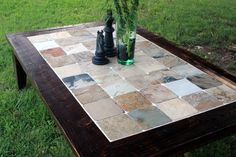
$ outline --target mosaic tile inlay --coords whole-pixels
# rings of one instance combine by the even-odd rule
[[[227,86],[218,80],[213,76],[211,76],[153,43],[138,34],[135,55],[135,64],[131,66],[123,66],[118,64],[115,58],[110,59],[110,63],[103,66],[99,66],[91,64],[91,59],[95,52],[97,31],[103,29],[103,26],[89,28],[69,30],[63,30],[60,32],[27,37],[30,41],[53,70],[85,111],[101,131],[107,138],[111,142],[141,133],[183,119],[236,101],[236,90]]]

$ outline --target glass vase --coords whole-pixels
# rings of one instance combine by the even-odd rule
[[[130,65],[134,63],[135,41],[136,43],[136,30],[137,26],[136,21],[133,21],[131,26],[127,23],[122,23],[118,20],[116,23],[116,41],[117,51],[118,63],[124,65]]]

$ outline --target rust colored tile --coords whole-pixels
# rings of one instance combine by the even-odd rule
[[[114,99],[119,106],[126,111],[128,111],[128,112],[136,109],[145,107],[150,106],[152,105],[150,101],[149,101],[142,95],[138,92],[133,92],[129,93],[115,97]]]
[[[45,50],[40,53],[44,56],[50,56],[54,57],[63,56],[67,54],[60,48],[53,48],[51,49]]]

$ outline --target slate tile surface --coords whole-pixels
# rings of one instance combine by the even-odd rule
[[[142,95],[139,92],[135,91],[137,92],[133,92],[118,96],[113,99],[116,101],[116,102],[123,110],[128,111],[128,112],[136,109],[145,107],[150,106],[153,104],[149,101]]]
[[[202,89],[197,86],[186,79],[182,79],[180,80],[175,81],[168,83],[166,83],[165,86],[167,88],[173,92],[177,95],[179,96],[183,96],[191,94],[202,91]]]
[[[55,68],[60,67],[62,67],[68,65],[75,64],[76,62],[75,58],[71,55],[68,55],[64,56],[53,57],[49,56],[45,56],[45,58],[51,66]]]
[[[96,82],[87,74],[79,74],[81,75],[72,76],[64,78],[63,77],[63,82],[65,83],[68,88],[73,89],[83,88],[89,86],[96,84]]]
[[[219,101],[213,96],[205,92],[200,92],[198,93],[197,93],[189,95],[182,97],[182,99],[183,99],[194,107],[199,111],[203,111],[219,106],[223,104],[223,103]]]
[[[159,62],[166,66],[167,67],[172,68],[172,67],[186,64],[185,62],[178,58],[172,55],[165,55],[167,56],[159,57],[154,58]]]
[[[132,111],[128,113],[130,117],[131,116],[134,119],[144,128],[148,129],[152,128],[165,124],[172,121],[171,120],[166,114],[165,114],[156,107],[152,106],[149,106],[149,107],[138,109]]]
[[[134,134],[140,133],[143,129],[141,126],[139,126],[137,122],[129,117],[125,114],[121,114],[121,115],[116,116],[105,119],[102,120],[97,123],[98,125],[103,131],[110,140],[111,141],[112,141],[130,136]]]
[[[222,85],[220,86],[208,89],[206,91],[214,96],[220,101],[224,103],[229,103],[235,101],[236,101],[236,91],[232,89],[225,85]]]
[[[175,99],[174,99],[160,103],[159,105],[158,103],[158,108],[163,112],[169,117],[173,120],[176,120],[181,119],[194,114],[198,112],[196,109],[186,102],[177,98]]]
[[[97,121],[100,120],[110,117],[114,117],[115,116],[123,113],[123,110],[117,105],[115,103],[112,99],[108,98],[109,99],[104,99],[94,102],[86,104],[84,106],[85,109],[93,119]]]
[[[41,51],[41,54],[45,57],[49,56],[54,57],[63,56],[67,54],[60,48],[51,48],[53,49],[49,49],[47,50]]]
[[[79,101],[80,103],[85,104],[86,104],[98,101],[99,100],[109,98],[109,95],[99,86],[95,84],[95,85],[90,86],[82,88],[72,90],[72,91],[76,97]]]
[[[63,67],[54,68],[54,70],[57,74],[59,77],[59,78],[63,78],[76,75],[81,74],[83,71],[79,65],[77,64],[69,64],[71,65],[61,66]]]
[[[161,85],[156,85],[154,86],[150,86],[147,88],[143,89],[140,91],[142,94],[143,95],[150,101],[155,104],[168,100],[178,97],[175,94],[165,87]]]
[[[185,65],[174,66],[176,67],[171,68],[171,70],[178,74],[183,76],[186,77],[198,75],[204,74],[204,72],[196,68],[191,65],[187,64],[183,64]]]
[[[203,89],[206,89],[219,86],[223,84],[212,77],[206,74],[201,74],[203,75],[200,75],[189,77],[187,79],[198,86]]]
[[[35,48],[39,51],[41,51],[54,48],[58,48],[59,46],[54,40],[50,40],[50,41],[41,42],[37,43],[34,43]]]

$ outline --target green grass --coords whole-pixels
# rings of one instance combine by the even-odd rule
[[[35,90],[28,84],[26,89],[20,92],[16,88],[14,73],[11,56],[11,49],[5,38],[6,33],[26,31],[42,28],[75,24],[103,19],[106,6],[101,1],[93,0],[20,0],[0,0],[0,157],[31,157],[38,156],[42,157],[59,156],[65,157],[74,155],[61,133],[55,125],[43,103],[38,96]],[[145,0],[141,0],[140,10],[139,15],[140,19],[139,24],[178,44],[191,50],[195,53],[207,59],[213,63],[221,66],[232,74],[236,74],[236,58],[235,51],[231,46],[236,44],[236,0]],[[232,136],[216,142],[215,142],[186,154],[183,156],[190,157],[224,157],[231,157],[236,156],[236,137]]]

